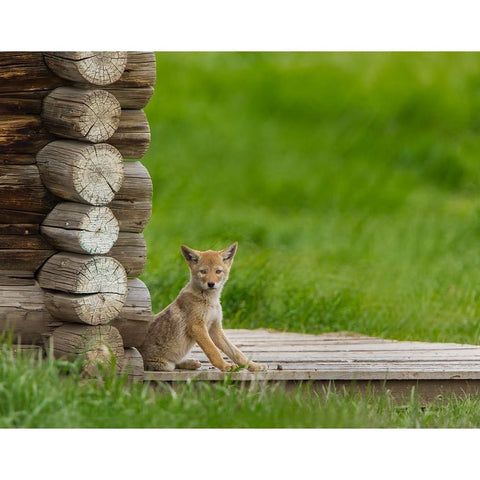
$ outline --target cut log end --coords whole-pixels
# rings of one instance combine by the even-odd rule
[[[73,253],[62,253],[51,256],[40,270],[38,276],[39,283],[43,288],[77,294],[110,293],[125,295],[127,291],[127,279],[125,270],[121,264],[116,260],[110,257],[80,255]]]
[[[119,315],[123,307],[126,300],[126,295],[111,293],[102,293],[78,295],[54,291],[45,290],[45,304],[50,314],[59,321],[65,322],[82,323],[90,325],[104,325],[116,319]]]
[[[120,121],[121,109],[119,102],[113,95],[103,90],[85,90],[68,87],[59,87],[46,97],[43,105],[42,116],[50,132],[64,137],[89,141],[94,143],[106,141],[111,137],[118,127]]]
[[[85,254],[107,254],[118,239],[119,225],[111,210],[107,207],[98,207],[70,202],[65,202],[57,205],[48,215],[41,226],[41,232],[53,246],[60,250]]]
[[[70,80],[80,82],[86,82],[95,85],[103,86],[117,81],[122,75],[125,69],[127,62],[127,52],[111,52],[54,52],[44,53],[45,61],[50,69],[60,77]]]
[[[80,357],[84,360],[83,369],[86,374],[95,376],[99,371],[99,364],[108,368],[115,362],[117,371],[120,372],[123,366],[124,354],[124,349],[122,339],[117,329],[108,325],[102,326],[91,326],[83,325],[67,324],[55,329],[49,341],[53,349],[53,353],[56,358],[66,357],[72,359]]]
[[[114,147],[106,143],[92,145],[87,143],[71,140],[60,140],[48,143],[37,155],[37,161],[43,182],[52,193],[63,199],[94,205],[108,205],[122,186],[124,176],[124,163],[120,152]]]

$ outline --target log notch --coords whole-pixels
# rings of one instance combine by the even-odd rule
[[[110,84],[121,78],[127,64],[127,52],[111,52],[48,52],[44,53],[45,61],[49,68],[60,77],[71,81],[101,86]]]
[[[119,230],[118,223],[111,210],[107,207],[99,207],[70,202],[61,202],[47,216],[41,226],[41,234],[58,250],[86,254],[107,254],[117,240]]]
[[[68,87],[59,87],[53,91],[45,98],[43,104],[42,117],[50,132],[63,137],[84,140],[92,142],[103,142],[109,139],[119,126],[121,109],[119,103],[114,96],[103,90],[85,90]]]
[[[52,349],[55,357],[65,357],[73,359],[80,357],[84,358],[84,370],[88,375],[93,376],[98,373],[97,367],[99,362],[108,368],[114,360],[116,364],[116,369],[119,373],[123,367],[124,349],[122,339],[117,329],[109,325],[93,326],[89,326],[74,324],[65,324],[54,330],[48,342]]]
[[[110,323],[117,328],[121,334],[126,347],[133,347],[138,348],[143,344],[150,325],[153,319],[150,292],[145,284],[140,279],[128,279],[128,291],[126,301],[119,316]]]
[[[125,173],[124,182],[110,206],[119,223],[120,231],[136,233],[142,232],[151,217],[152,209],[152,200],[153,188],[150,176],[147,169],[138,161],[134,162],[125,162]]]
[[[125,270],[119,262],[112,258],[108,257],[71,254],[61,252],[53,256],[43,265],[38,274],[38,280],[41,287],[47,290],[45,294],[45,302],[49,311],[53,317],[66,321],[83,323],[91,325],[107,324],[118,316],[126,300],[127,288],[127,279]]]
[[[144,364],[142,356],[136,348],[125,348],[123,362],[121,370],[121,374],[127,375],[127,380],[134,382],[142,382],[144,379]]]
[[[46,309],[43,296],[43,292],[39,285],[35,282],[30,285],[10,285],[0,286],[0,331],[7,335],[12,333],[12,342],[17,343],[42,345],[44,340],[60,323],[54,320]]]
[[[118,128],[112,136],[109,141],[114,146],[120,151],[124,158],[135,159],[139,159],[143,157],[149,148],[151,138],[149,124],[145,113],[141,110],[122,110],[120,121]]]
[[[51,192],[62,199],[94,205],[105,205],[110,203],[122,185],[124,174],[123,158],[116,148],[106,143],[92,144],[69,140],[58,140],[48,144],[37,155],[37,161],[43,182]]]

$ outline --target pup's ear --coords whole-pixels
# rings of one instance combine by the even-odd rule
[[[220,251],[223,261],[227,263],[231,263],[232,262],[236,252],[238,246],[238,242],[234,242],[233,244],[225,249]]]
[[[181,247],[182,253],[188,263],[194,264],[198,263],[199,257],[198,252],[186,246],[182,245]]]

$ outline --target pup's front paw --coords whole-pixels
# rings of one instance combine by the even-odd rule
[[[267,369],[267,366],[263,364],[259,364],[254,362],[249,362],[247,366],[247,369],[251,372],[256,372],[263,371]]]
[[[232,371],[238,368],[238,365],[231,363],[225,362],[219,369],[224,372],[227,372]]]

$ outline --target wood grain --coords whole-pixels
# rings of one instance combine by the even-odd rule
[[[139,159],[143,157],[149,148],[151,136],[149,124],[145,113],[141,110],[122,110],[120,120],[118,127],[109,140],[109,143],[116,147],[120,152],[124,158],[131,159]]]
[[[110,206],[119,223],[120,231],[125,232],[139,233],[143,231],[151,216],[152,210],[152,205],[153,185],[148,170],[138,161],[124,163],[124,181],[122,186],[115,196]]]
[[[47,214],[57,203],[57,199],[46,189],[41,180],[39,169],[36,165],[4,165],[0,164],[0,204],[2,207],[0,210],[0,224],[37,224],[42,222]]]
[[[11,332],[13,343],[17,342],[25,344],[34,344],[41,345],[46,335],[50,334],[59,323],[52,318],[45,307],[43,295],[43,292],[37,282],[30,285],[8,285],[0,286],[0,331],[7,335]]]
[[[122,185],[124,176],[124,163],[121,155],[116,148],[106,143],[100,143],[92,145],[87,143],[73,140],[59,140],[48,143],[38,154],[36,158],[42,181],[51,192],[62,199],[99,206],[109,204]]]
[[[125,69],[127,62],[127,52],[116,52],[111,51],[107,52],[44,52],[44,56],[45,62],[52,71],[57,75],[62,78],[76,82],[85,82],[90,84],[99,86],[108,85],[118,80],[122,75]]]
[[[99,207],[72,202],[60,202],[47,216],[41,226],[41,233],[55,249],[64,251],[91,255],[108,253],[118,239],[119,229],[117,220],[110,209],[104,206]],[[131,249],[127,249],[127,253],[132,253]]]
[[[110,138],[119,126],[121,109],[120,105],[114,96],[103,90],[86,90],[69,87],[60,87],[52,91],[44,100],[42,112],[43,121],[50,132],[62,137],[83,140],[91,142],[104,142]]]
[[[128,289],[127,298],[123,307],[118,317],[110,323],[119,330],[122,336],[125,346],[138,348],[143,344],[149,327],[153,319],[151,300],[150,293],[146,285],[139,279],[128,279]]]

